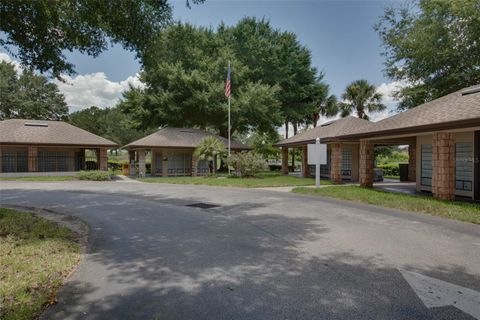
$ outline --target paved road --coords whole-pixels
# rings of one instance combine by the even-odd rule
[[[416,275],[438,282],[424,292],[441,302],[450,291],[435,292],[447,283],[456,289],[455,296],[468,295],[475,304],[480,286],[480,228],[474,225],[418,214],[407,213],[332,200],[261,190],[117,182],[97,183],[88,182],[42,183],[12,182],[0,182],[0,204],[43,207],[79,217],[91,226],[90,248],[85,260],[66,286],[59,293],[59,303],[48,309],[42,319],[474,319],[460,308],[468,303],[472,315],[472,301],[459,303],[458,308],[440,303],[430,305],[417,295]],[[219,206],[205,209],[187,206],[201,202]]]

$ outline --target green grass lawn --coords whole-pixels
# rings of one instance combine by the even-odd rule
[[[261,174],[257,177],[251,178],[247,178],[225,177],[227,176],[217,177],[159,177],[143,178],[138,180],[143,182],[156,183],[188,184],[195,185],[224,186],[227,187],[243,187],[247,188],[264,187],[300,186],[315,185],[315,179],[311,178],[302,178],[283,175],[279,173],[266,172]],[[327,180],[322,180],[321,184],[332,184]]]
[[[311,195],[331,197],[340,199],[353,201],[402,210],[419,212],[477,224],[480,224],[480,205],[460,202],[452,202],[439,200],[429,197],[394,193],[378,190],[361,188],[357,186],[333,186],[331,187],[318,189],[308,188],[294,188],[292,192]]]
[[[392,175],[384,175],[383,178],[391,179],[400,180],[400,176]]]
[[[77,180],[79,179],[75,176],[31,176],[29,177],[6,178],[0,178],[0,181],[29,181],[33,182],[44,181],[66,181]]]
[[[9,320],[36,319],[45,306],[56,301],[56,290],[79,262],[81,254],[79,245],[75,241],[70,230],[54,223],[29,213],[8,209],[0,208],[0,319]]]

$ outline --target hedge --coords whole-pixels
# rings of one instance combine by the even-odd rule
[[[79,171],[77,175],[78,179],[81,180],[103,181],[106,181],[111,180],[111,176],[109,172],[105,171]]]
[[[383,170],[383,175],[386,176],[399,176],[400,172],[399,171],[399,164],[397,163],[389,163],[387,164],[377,165],[377,168],[379,168]]]

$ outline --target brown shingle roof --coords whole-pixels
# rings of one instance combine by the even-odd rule
[[[480,125],[480,85],[466,88],[431,101],[377,122],[366,128],[359,128],[353,132],[344,135],[338,138],[358,137],[366,137],[381,136],[387,134],[403,133],[423,131],[430,129],[446,129],[468,125]]]
[[[179,148],[196,148],[202,140],[204,138],[208,136],[214,136],[224,143],[226,147],[229,144],[227,139],[201,129],[183,128],[175,128],[167,127],[160,129],[154,133],[145,137],[130,143],[123,147],[128,149],[141,147],[148,148],[162,147]],[[246,150],[250,148],[241,143],[231,140],[231,148],[238,150]]]
[[[23,119],[12,119],[0,121],[0,144],[30,144],[53,145],[69,145],[94,146],[115,147],[118,145],[111,141],[64,122],[60,121],[27,120]]]
[[[323,124],[322,126],[316,127],[274,144],[274,146],[278,147],[294,145],[301,145],[315,142],[316,138],[318,137],[322,139],[334,137],[341,135],[349,134],[355,131],[360,128],[364,128],[366,129],[372,125],[372,123],[366,120],[361,119],[351,116],[346,117]]]

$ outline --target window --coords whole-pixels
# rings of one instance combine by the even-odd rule
[[[2,155],[1,161],[2,167],[2,172],[28,172],[28,158],[26,150],[3,150]]]
[[[162,174],[163,157],[162,153],[158,152],[156,153],[155,154],[155,173],[158,174]]]
[[[192,158],[191,154],[187,153],[176,152],[178,153],[173,153],[168,156],[168,174],[171,175],[190,175],[191,173]]]
[[[432,145],[430,144],[422,144],[421,147],[421,185],[426,186],[431,186],[432,184]]]
[[[473,171],[473,143],[469,142],[464,143],[456,143],[456,190],[467,191],[472,191]]]
[[[324,164],[320,165],[320,174],[323,175],[329,175],[331,170],[331,151],[329,148],[327,151],[327,164]]]
[[[342,176],[351,176],[352,166],[352,150],[350,149],[342,149],[342,164],[341,168],[342,172]]]
[[[55,172],[68,171],[68,167],[69,157],[67,152],[51,151],[38,151],[38,170],[41,172]]]

